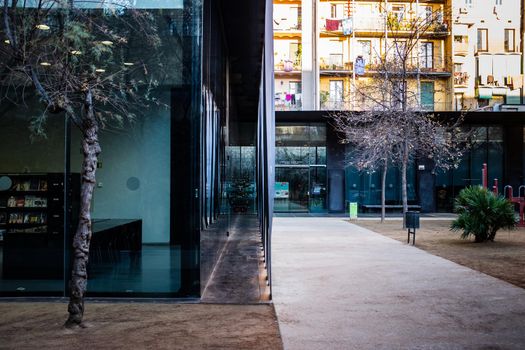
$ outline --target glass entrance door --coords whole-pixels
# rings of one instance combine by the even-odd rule
[[[326,210],[326,166],[276,166],[276,175],[274,210],[277,212],[322,212]]]
[[[277,212],[308,212],[309,171],[309,167],[276,167],[276,174],[275,195],[274,210]]]

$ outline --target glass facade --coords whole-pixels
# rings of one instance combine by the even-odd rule
[[[165,2],[137,1],[136,6],[150,13],[156,21],[161,43],[153,65],[144,73],[157,78],[158,82],[148,93],[149,99],[162,102],[140,106],[140,113],[115,123],[104,122],[99,134],[101,153],[98,160],[96,183],[91,208],[92,234],[88,273],[88,296],[163,297],[199,297],[210,276],[235,214],[259,214],[268,260],[270,220],[268,216],[268,182],[263,176],[269,165],[267,157],[273,156],[262,151],[273,130],[272,109],[254,110],[249,122],[239,123],[235,118],[232,88],[224,28],[220,13],[229,7],[211,1],[187,0]],[[50,115],[45,126],[46,137],[35,137],[29,130],[34,116],[42,107],[37,100],[26,99],[23,104],[2,103],[0,114],[0,221],[0,296],[67,295],[70,270],[72,236],[76,228],[80,193],[80,174],[83,158],[81,147],[82,135],[71,120],[61,113]],[[132,34],[123,53],[136,61],[151,59],[151,55]],[[231,43],[230,50],[240,43]],[[103,11],[98,7],[89,11]],[[263,45],[262,41],[249,45]]]
[[[295,124],[277,124],[276,129],[276,146],[275,155],[276,167],[274,211],[279,212],[325,212],[327,208],[326,203],[327,198],[326,147],[326,126],[322,124],[299,125]]]
[[[352,167],[347,167],[345,171],[346,173],[346,202],[358,202],[360,211],[364,209],[366,205],[381,205],[381,170],[375,171],[360,172]],[[402,203],[401,190],[401,171],[395,167],[391,167],[387,170],[385,201],[387,205],[399,205]],[[410,163],[407,171],[407,187],[409,204],[415,204],[417,199],[416,188],[416,175],[414,163]]]
[[[500,126],[476,126],[472,128],[473,135],[471,147],[460,163],[458,168],[444,172],[438,172],[436,176],[435,188],[436,202],[436,208],[438,212],[451,212],[453,209],[454,199],[462,188],[471,185],[482,185],[482,169],[484,162],[488,166],[488,182],[489,188],[492,188],[494,179],[498,179],[498,192],[502,193],[504,185],[502,180],[504,175],[504,149],[503,128]]]

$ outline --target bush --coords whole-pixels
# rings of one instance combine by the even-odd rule
[[[461,237],[466,238],[473,234],[476,242],[494,241],[496,233],[499,229],[512,229],[516,226],[516,221],[513,204],[501,196],[496,195],[486,189],[478,186],[464,188],[459,194],[455,201],[455,212],[459,214],[458,218],[452,223],[451,228],[454,231],[463,231]]]

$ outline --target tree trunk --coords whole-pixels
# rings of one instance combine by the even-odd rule
[[[405,217],[406,213],[408,210],[408,206],[407,183],[407,178],[408,156],[408,143],[405,141],[403,148],[402,169],[402,194],[403,216],[403,229],[407,228],[406,227],[406,222]]]
[[[381,223],[383,223],[385,219],[386,213],[385,203],[386,195],[386,178],[388,166],[388,161],[386,158],[385,160],[382,171],[381,193]]]
[[[82,128],[83,136],[82,142],[83,160],[81,175],[80,209],[78,226],[73,241],[73,259],[72,272],[70,284],[70,299],[68,307],[69,317],[65,324],[66,327],[81,326],[84,310],[84,297],[87,286],[87,267],[89,255],[89,248],[92,231],[90,212],[92,196],[96,181],[97,158],[101,150],[98,139],[98,122],[96,119],[93,108],[91,91],[87,91],[84,106],[85,108]]]

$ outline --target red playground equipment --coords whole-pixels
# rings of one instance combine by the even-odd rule
[[[525,220],[524,216],[525,206],[525,185],[521,185],[518,190],[518,197],[513,197],[513,190],[512,186],[508,185],[504,187],[504,195],[506,199],[515,204],[519,204],[519,223],[516,225],[520,227],[525,227]],[[488,186],[488,177],[487,164],[484,162],[482,170],[482,186],[487,189]],[[492,188],[493,193],[498,195],[498,179],[494,179],[494,184]]]

